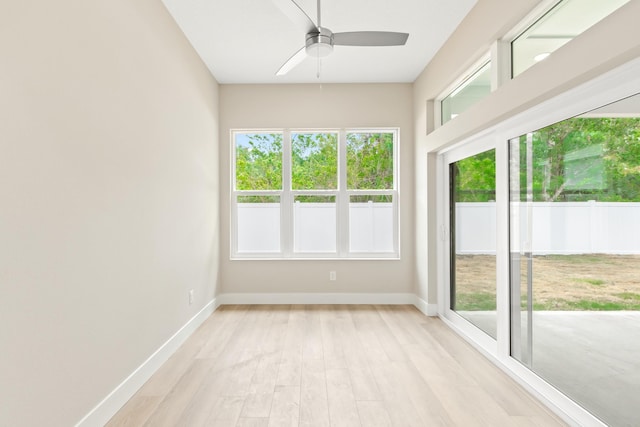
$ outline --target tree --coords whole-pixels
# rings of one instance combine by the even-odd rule
[[[282,134],[250,134],[246,136],[246,141],[236,142],[236,190],[277,190],[282,189]]]
[[[596,118],[581,117],[565,120],[532,133],[534,162],[533,178],[534,200],[555,201],[580,201],[593,199],[603,201],[640,201],[640,118]],[[569,157],[581,152],[591,154],[591,160],[584,158],[574,166],[573,176],[581,174],[588,178],[590,169],[601,160],[602,168],[591,172],[601,174],[602,187],[585,182],[581,189],[579,183],[573,182],[573,189],[568,188],[572,175],[567,172]],[[520,149],[521,165],[525,165],[523,149]],[[522,188],[526,188],[524,176],[521,176]],[[526,174],[526,169],[521,168],[522,174]]]
[[[337,134],[333,133],[301,133],[292,135],[292,189],[337,189],[338,181],[337,142]]]
[[[352,189],[374,190],[389,189],[393,189],[393,156],[394,150],[392,133],[349,133],[347,136],[347,188]]]
[[[336,190],[338,186],[338,133],[292,133],[291,142],[291,184],[293,190]],[[347,189],[376,190],[393,189],[394,181],[394,133],[348,133],[346,150],[347,172]],[[236,190],[278,190],[282,188],[282,134],[245,134],[236,141]],[[330,199],[323,196],[298,196],[299,200],[325,202]],[[389,196],[365,196],[370,200],[388,201]]]
[[[534,132],[530,134],[533,160],[532,181],[533,201],[584,201],[588,200],[640,202],[640,118],[577,117],[562,121]],[[481,202],[495,199],[495,150],[490,150],[454,163],[456,202]],[[519,141],[520,188],[521,200],[525,200],[527,188],[527,135],[522,135]]]
[[[495,155],[495,150],[489,150],[456,162],[452,165],[455,183],[456,202],[486,202],[495,200],[495,168],[496,164]]]

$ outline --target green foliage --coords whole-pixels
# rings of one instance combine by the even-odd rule
[[[334,190],[338,188],[338,133],[293,133],[291,144],[291,184],[293,190]],[[394,142],[393,133],[347,133],[347,185],[349,189],[376,190],[394,188],[393,165]],[[236,190],[282,190],[282,134],[242,134],[236,137]],[[376,201],[390,201],[390,196],[377,196]]]
[[[533,201],[580,201],[595,200],[605,202],[640,202],[640,118],[591,118],[579,117],[562,121],[534,132],[529,136],[533,161],[531,186]],[[495,151],[491,150],[456,162],[454,166],[456,202],[481,202],[495,199]],[[518,147],[511,147],[519,150],[520,178],[520,200],[525,201],[527,196],[527,135],[522,135]]]
[[[303,134],[292,134],[292,189],[337,189],[338,178],[337,147],[337,134],[333,133],[315,133]]]
[[[375,203],[392,203],[392,195],[354,195],[350,197],[350,203],[366,203],[370,202]]]
[[[486,202],[495,200],[495,150],[490,150],[455,162],[452,166],[452,174],[454,175],[455,189],[455,202]]]
[[[280,202],[280,196],[274,196],[260,195],[258,196],[239,196],[237,199],[237,203],[267,203],[274,204],[272,203],[279,204]]]
[[[532,133],[533,173],[533,201],[584,201],[588,200],[609,201],[640,201],[640,118],[589,118],[580,117],[565,120]],[[521,200],[525,200],[526,185],[526,155],[527,147],[526,136],[522,136],[520,141],[521,189]]]
[[[236,137],[236,190],[278,190],[282,189],[282,134],[244,134]]]
[[[347,136],[347,189],[353,189],[372,190],[393,189],[393,154],[394,150],[392,133],[349,133]]]
[[[335,203],[335,196],[307,195],[300,195],[295,197],[295,202],[306,203]]]

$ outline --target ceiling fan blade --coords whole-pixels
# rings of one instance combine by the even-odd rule
[[[348,32],[334,33],[333,38],[334,45],[357,46],[399,46],[405,44],[409,35],[406,33],[390,32],[374,31],[360,31],[356,32]]]
[[[301,29],[305,31],[305,34],[311,32],[317,32],[318,30],[316,25],[298,4],[292,0],[272,0],[275,5],[293,22]]]
[[[301,49],[296,52],[293,56],[286,61],[276,73],[277,76],[281,76],[287,74],[291,70],[301,63],[307,56],[306,47],[302,47]]]

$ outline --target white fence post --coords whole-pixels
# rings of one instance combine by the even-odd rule
[[[589,211],[589,225],[590,223],[589,232],[589,250],[591,253],[595,253],[599,252],[599,247],[597,243],[599,241],[597,231],[597,208],[595,200],[588,200]]]

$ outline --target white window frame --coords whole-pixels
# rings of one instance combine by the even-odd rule
[[[509,45],[508,52],[510,65],[509,68],[509,76],[511,80],[516,78],[530,68],[536,65],[536,63],[531,64],[530,66],[522,70],[518,74],[514,75],[513,52],[513,43],[531,28],[548,15],[551,17],[555,13],[554,9],[563,7],[563,3],[567,0],[543,0],[501,39]],[[573,36],[573,38],[577,37],[602,20],[607,17],[604,16],[590,26],[585,28]],[[560,48],[557,48],[545,53],[551,54]],[[613,14],[618,9],[614,9]]]
[[[488,64],[491,68],[491,73],[494,73],[494,58],[491,51],[488,51],[474,62],[457,78],[436,97],[434,104],[434,122],[438,128],[444,124],[442,114],[442,102],[448,97],[456,91],[460,89],[481,69]],[[495,90],[492,77],[492,86],[491,91]]]
[[[376,127],[372,128],[288,128],[266,129],[231,129],[230,134],[230,164],[230,256],[231,260],[280,259],[367,259],[396,260],[400,259],[400,205],[399,160],[400,129],[396,127]],[[291,163],[291,135],[298,133],[338,133],[338,188],[318,190],[292,190]],[[393,151],[393,188],[382,190],[359,190],[347,189],[347,163],[346,154],[347,140],[345,136],[349,133],[392,133],[394,138]],[[235,135],[250,133],[282,133],[282,190],[237,190],[235,181],[236,177],[236,154]],[[350,196],[363,196],[392,195],[393,235],[393,250],[388,252],[354,252],[349,249],[349,208]],[[280,252],[238,252],[238,241],[237,200],[239,196],[280,196]],[[336,203],[336,252],[294,252],[294,198],[300,195],[334,196]]]
[[[437,226],[441,237],[437,246],[438,308],[441,319],[464,337],[486,356],[522,385],[542,400],[566,421],[573,425],[605,426],[577,403],[567,397],[511,356],[510,343],[511,334],[509,280],[509,196],[508,143],[511,139],[561,121],[590,111],[640,92],[640,57],[628,63],[528,109],[450,147],[438,152],[437,170],[438,184],[437,199],[439,208],[437,212]],[[468,321],[449,309],[449,291],[450,287],[448,257],[449,252],[448,179],[448,164],[491,148],[496,148],[496,222],[507,226],[498,227],[496,236],[497,248],[497,340],[493,340]]]
[[[484,348],[495,347],[498,341],[502,341],[505,334],[503,322],[496,322],[497,340],[491,337],[451,308],[450,289],[451,285],[450,266],[450,242],[449,238],[451,233],[450,212],[451,203],[449,189],[450,183],[449,168],[450,164],[454,163],[490,150],[495,150],[496,164],[496,207],[504,203],[504,182],[498,179],[503,176],[506,151],[506,146],[497,142],[495,133],[491,131],[481,133],[453,147],[439,152],[438,170],[439,184],[437,195],[440,207],[437,214],[443,237],[439,243],[438,258],[438,281],[441,285],[438,294],[438,310],[442,317],[477,342]],[[496,283],[505,279],[500,275],[504,270],[504,256],[500,257],[504,251],[500,236],[496,241]],[[504,299],[505,289],[496,286],[496,303],[502,308],[501,303]],[[496,222],[503,220],[500,212],[496,208]]]

